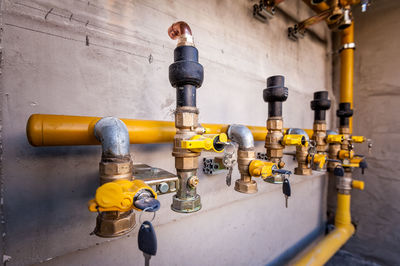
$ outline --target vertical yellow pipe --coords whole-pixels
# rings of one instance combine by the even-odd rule
[[[343,49],[340,54],[341,61],[340,76],[340,103],[346,102],[350,102],[351,107],[353,110],[353,86],[354,64],[354,49]],[[350,43],[354,43],[354,21],[351,26],[342,31],[341,36],[341,42],[342,46]],[[352,118],[350,117],[349,127],[350,131],[350,135],[352,132]]]
[[[305,265],[309,266],[314,265],[323,265],[343,246],[354,233],[355,229],[351,222],[350,207],[350,195],[338,193],[337,198],[337,209],[335,219],[335,229],[331,232],[322,240],[300,258],[294,262],[294,265],[301,266]]]

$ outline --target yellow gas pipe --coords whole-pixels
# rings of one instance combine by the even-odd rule
[[[33,114],[28,121],[26,130],[29,143],[34,146],[58,146],[81,145],[96,145],[100,144],[94,136],[94,126],[102,117],[69,116],[59,115]],[[121,119],[126,125],[129,132],[131,144],[162,143],[172,142],[174,138],[176,131],[174,122],[166,121],[143,120],[127,119]],[[207,134],[215,134],[226,133],[227,129],[229,125],[219,124],[202,124],[203,128],[207,128]],[[252,132],[255,141],[264,141],[267,133],[266,127],[258,126],[247,126]],[[306,133],[311,137],[313,133],[313,130],[305,129]]]
[[[293,264],[298,266],[303,265],[323,265],[339,250],[341,246],[347,242],[350,237],[354,234],[355,230],[354,226],[351,222],[350,205],[350,195],[347,195],[338,193],[337,198],[337,207],[335,219],[335,229],[331,232],[313,248]]]
[[[331,232],[313,248],[305,254],[294,263],[296,265],[323,265],[345,244],[354,233],[355,229],[351,221],[350,205],[351,195],[337,193],[337,206],[335,218],[335,229]],[[353,105],[353,81],[354,59],[354,49],[345,49],[341,51],[341,73],[340,102],[351,102],[351,109]],[[351,26],[342,31],[342,45],[354,42],[354,21]],[[353,182],[353,188],[364,189],[364,184]],[[352,121],[350,117],[350,125],[349,123],[350,132],[352,132]]]
[[[350,104],[350,108],[353,109],[353,85],[354,63],[354,49],[343,49],[340,53],[341,62],[341,66],[340,68],[341,72],[340,77],[340,103],[349,102]],[[354,43],[354,21],[351,26],[342,31],[341,44],[343,48],[346,45]],[[352,132],[352,117],[350,117],[349,123],[350,135]]]

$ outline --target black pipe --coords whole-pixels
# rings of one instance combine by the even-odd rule
[[[325,121],[326,119],[326,110],[330,110],[331,102],[328,98],[328,91],[319,91],[314,93],[314,99],[311,103],[311,109],[314,110],[314,121]]]
[[[177,92],[177,107],[181,107],[186,106],[196,107],[196,89],[201,86],[204,78],[204,73],[202,65],[198,63],[198,50],[193,46],[180,46],[175,48],[174,53],[174,63],[169,66],[169,79],[172,86],[176,88]]]
[[[268,102],[268,117],[281,117],[282,115],[282,103],[284,100],[285,102],[288,97],[288,88],[284,87],[284,76],[276,75],[278,76],[272,76],[267,79],[267,87],[263,92],[263,97],[265,102]]]
[[[176,94],[177,100],[177,107],[186,106],[196,107],[196,87],[192,85],[185,85],[182,87],[178,87],[176,90],[177,96]]]
[[[353,115],[353,111],[354,110],[350,109],[350,104],[349,102],[339,103],[339,108],[337,111],[337,117],[341,118],[340,119],[340,127],[349,127],[349,118]]]

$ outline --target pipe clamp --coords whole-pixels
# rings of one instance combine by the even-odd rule
[[[354,42],[350,43],[346,43],[339,49],[339,53],[341,53],[343,50],[348,49],[356,49],[356,46]]]

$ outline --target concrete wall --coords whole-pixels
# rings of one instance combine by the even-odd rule
[[[284,105],[284,125],[292,127],[311,128],[313,116],[309,106],[314,91],[331,88],[331,67],[329,34],[323,25],[316,28],[317,33],[325,42],[309,36],[297,43],[287,40],[286,29],[295,22],[280,14],[265,25],[252,18],[252,1],[105,1],[3,0],[2,5],[2,57],[1,103],[2,165],[1,169],[3,224],[2,249],[10,266],[38,263],[53,265],[143,265],[143,256],[137,249],[136,230],[129,235],[118,239],[103,239],[88,235],[94,228],[96,214],[87,212],[86,202],[93,196],[98,184],[98,165],[101,150],[99,146],[35,148],[28,144],[25,134],[26,119],[33,113],[123,117],[141,119],[172,120],[175,103],[175,91],[168,82],[168,66],[172,62],[175,43],[167,37],[167,28],[176,20],[185,20],[191,25],[205,72],[204,84],[198,91],[198,105],[200,109],[200,121],[210,123],[241,123],[264,126],[267,114],[267,104],[261,99],[266,77],[277,74],[284,74],[290,91],[288,100]],[[325,178],[322,174],[309,177],[292,176],[292,193],[288,209],[284,208],[284,198],[280,186],[259,182],[259,193],[252,195],[241,194],[225,186],[225,175],[204,176],[200,173],[199,193],[202,197],[203,209],[196,214],[184,215],[170,211],[171,195],[161,196],[162,209],[158,212],[155,222],[159,243],[158,255],[151,261],[156,265],[258,265],[280,260],[290,255],[287,250],[291,250],[320,230],[325,218]],[[174,172],[174,161],[171,155],[172,144],[150,145],[131,145],[134,162],[142,162]],[[309,17],[311,13],[301,1],[291,1],[282,7],[298,19]],[[263,143],[257,143],[257,151],[264,151]],[[294,168],[291,158],[286,158],[290,168]],[[239,178],[236,170],[232,179]]]
[[[355,54],[354,109],[354,134],[363,135],[373,139],[374,144],[372,154],[367,158],[369,167],[364,176],[356,171],[355,178],[365,180],[366,184],[365,191],[353,190],[352,195],[352,210],[353,220],[358,224],[356,236],[345,246],[346,250],[359,254],[366,258],[385,265],[398,265],[400,261],[399,247],[400,239],[400,209],[398,203],[400,199],[400,116],[400,78],[399,74],[400,58],[399,46],[400,42],[399,27],[400,1],[376,0],[367,13],[355,12],[355,40],[357,47]],[[358,145],[357,150],[363,154],[369,154],[365,145]]]

